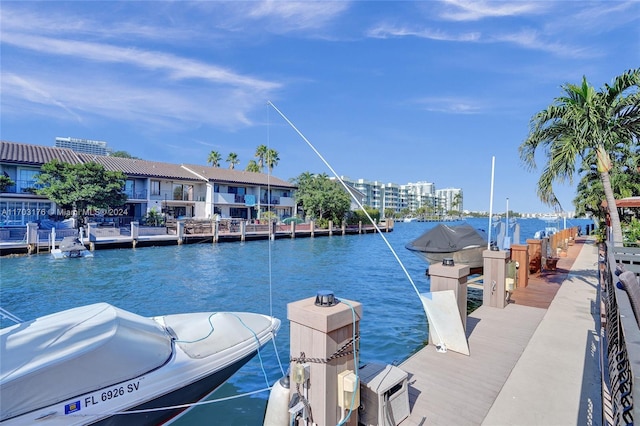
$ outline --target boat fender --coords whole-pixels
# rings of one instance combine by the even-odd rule
[[[290,422],[289,404],[290,394],[290,380],[288,375],[285,375],[272,386],[267,404],[264,420],[264,426],[288,426]]]

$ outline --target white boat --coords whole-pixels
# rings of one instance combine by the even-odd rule
[[[403,222],[408,223],[413,222],[417,220],[417,217],[409,216],[403,218]]]
[[[74,236],[70,236],[68,237],[64,237],[60,243],[59,248],[53,248],[51,251],[52,256],[57,259],[64,258],[72,258],[93,257],[93,253],[87,249],[85,245],[81,242],[79,238]]]
[[[272,339],[280,326],[280,320],[269,316],[253,313],[215,312],[188,313],[147,318],[115,307],[105,302],[71,309],[0,329],[0,386],[1,404],[0,425],[71,425],[104,424],[152,425],[163,424],[189,408],[183,405],[193,403],[206,397],[228,379],[257,353],[260,347]]]
[[[476,268],[483,267],[483,251],[487,249],[487,238],[484,232],[475,228],[468,224],[453,225],[439,224],[425,232],[421,236],[405,245],[406,248],[430,264],[441,263],[446,258],[452,258],[455,264],[461,264],[468,265],[472,268]]]
[[[558,232],[559,232],[559,224],[560,218],[555,215],[546,214],[539,218],[546,222],[545,227],[535,232],[534,239],[540,239],[544,238],[549,237]]]

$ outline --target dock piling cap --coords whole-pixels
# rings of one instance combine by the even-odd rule
[[[316,295],[315,304],[316,306],[325,307],[329,307],[337,305],[339,302],[339,300],[335,298],[335,296],[333,292],[329,290],[319,290]]]

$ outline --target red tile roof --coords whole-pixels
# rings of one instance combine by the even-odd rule
[[[198,165],[184,165],[135,159],[79,153],[67,148],[51,147],[4,141],[0,141],[0,162],[18,164],[41,165],[54,159],[73,164],[89,162],[93,161],[100,164],[108,170],[113,171],[120,171],[131,177],[146,177],[197,181],[203,178],[211,181],[264,186],[270,185],[276,187],[295,189],[296,186],[286,181],[264,173],[257,173]]]
[[[7,163],[15,163],[33,165],[41,165],[55,159],[68,163],[75,164],[82,162],[78,157],[78,154],[67,148],[50,147],[3,141],[0,141],[0,161]]]

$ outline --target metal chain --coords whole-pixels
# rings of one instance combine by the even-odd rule
[[[308,362],[325,364],[335,359],[354,354],[355,349],[347,351],[348,346],[354,346],[354,340],[355,339],[351,338],[340,348],[330,356],[326,359],[322,358],[307,358],[304,352],[301,352],[301,357],[291,357],[290,362],[303,363]],[[355,341],[359,341],[359,334],[356,334]]]

